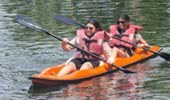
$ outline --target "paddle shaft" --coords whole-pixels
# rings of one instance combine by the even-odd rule
[[[85,53],[94,57],[102,61],[106,62],[106,59],[104,59],[98,56],[83,49],[77,46],[72,44],[73,43],[68,42],[69,45],[75,48],[76,48],[81,51],[85,52]],[[111,64],[111,66],[113,66],[122,71],[126,73],[136,73],[131,71],[130,71],[118,66],[114,64]],[[61,41],[63,41],[60,37],[56,36],[53,34],[49,32],[44,30],[45,33]]]
[[[127,43],[136,47],[137,47],[137,45],[129,42],[121,39],[115,36],[111,37],[114,38],[123,42]],[[160,55],[160,53],[149,49],[145,47],[140,47],[143,48],[145,50],[149,51],[156,54]]]

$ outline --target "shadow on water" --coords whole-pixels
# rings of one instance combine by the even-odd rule
[[[58,91],[62,90],[63,88],[67,86],[67,85],[53,86],[36,86],[36,87],[32,85],[29,87],[28,93],[33,94],[31,95],[37,94],[41,94],[49,92]]]

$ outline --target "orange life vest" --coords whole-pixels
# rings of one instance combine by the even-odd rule
[[[103,53],[103,44],[105,41],[105,32],[103,31],[96,32],[90,39],[85,33],[85,30],[81,29],[79,30],[77,30],[76,41],[75,41],[76,43],[75,44],[80,47],[87,51],[95,54],[99,56]],[[76,55],[76,58],[80,58],[95,59],[91,56],[86,55],[88,54],[83,55],[83,52],[79,51],[78,51]]]

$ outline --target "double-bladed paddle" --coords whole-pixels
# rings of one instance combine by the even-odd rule
[[[76,21],[61,15],[55,15],[54,18],[56,20],[61,21],[65,23],[74,25],[78,25],[82,27],[84,27],[86,26]],[[143,49],[151,52],[158,55],[168,61],[170,60],[170,54],[162,52],[157,52],[149,49],[145,47],[142,47]],[[119,39],[119,40],[134,46],[137,47],[137,45],[132,43],[130,43],[127,41],[120,39],[116,37],[114,37],[112,38],[118,39]]]
[[[39,32],[43,32],[46,33],[46,34],[51,36],[61,41],[63,40],[59,37],[53,34],[41,27],[36,23],[34,22],[30,19],[24,16],[18,15],[16,17],[16,21],[23,25],[24,25],[30,28]],[[83,49],[79,47],[68,42],[68,44],[75,48],[76,48],[81,51],[98,59],[102,61],[106,62],[106,59],[104,59],[98,56]],[[116,65],[112,64],[112,66],[113,66],[119,70],[123,71],[125,73],[136,73],[131,71],[130,71]],[[66,18],[67,20],[65,21],[69,21],[68,18]],[[63,18],[65,17],[60,17]],[[72,22],[74,22],[73,20]]]
[[[143,48],[143,49],[156,54],[168,61],[170,61],[170,54],[169,54],[162,52],[157,52],[150,49],[146,47],[140,47]],[[133,47],[137,47],[137,44],[132,43],[121,39],[115,36],[111,37],[121,41],[129,44],[135,46]]]

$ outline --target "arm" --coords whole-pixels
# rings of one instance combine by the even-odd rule
[[[115,62],[115,57],[112,52],[112,50],[108,44],[106,43],[104,43],[103,46],[103,53],[107,61],[107,63],[112,64]]]
[[[150,46],[143,38],[138,32],[136,35],[138,45],[137,43],[138,48],[139,47],[143,47],[144,46],[149,47]]]
[[[62,44],[61,45],[64,51],[69,51],[74,48],[68,44],[68,42],[72,44],[75,44],[76,38],[73,38],[70,42],[67,38],[63,38]]]

